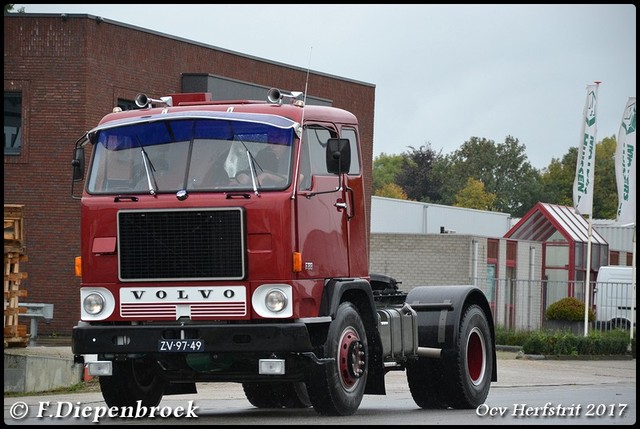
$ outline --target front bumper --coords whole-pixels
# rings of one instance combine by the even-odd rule
[[[72,335],[72,350],[75,355],[92,354],[119,354],[154,353],[158,351],[159,341],[163,339],[198,339],[204,341],[204,352],[308,352],[313,350],[307,326],[303,323],[279,324],[241,324],[225,325],[205,324],[178,326],[174,325],[110,325],[106,326],[80,325],[73,328]]]

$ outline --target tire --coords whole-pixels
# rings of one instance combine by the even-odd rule
[[[491,331],[485,313],[476,305],[471,305],[466,310],[461,319],[456,347],[456,351],[452,356],[451,360],[423,358],[407,363],[407,376],[409,388],[413,398],[417,405],[426,409],[441,409],[450,408],[467,409],[476,408],[484,402],[488,394],[491,383],[494,357]]]
[[[625,331],[629,331],[631,326],[631,324],[629,320],[625,319],[614,319],[610,322],[610,326],[609,324],[611,330],[616,329],[624,330]]]
[[[448,392],[447,396],[449,406],[459,409],[473,409],[483,404],[488,395],[491,383],[494,360],[494,348],[491,330],[486,316],[483,310],[477,305],[470,305],[462,317],[459,330],[456,358],[452,365],[445,365],[449,368],[446,373]]]
[[[448,408],[448,404],[445,398],[446,392],[444,388],[446,381],[443,376],[445,371],[440,360],[424,358],[418,358],[418,360],[408,362],[406,372],[407,379],[410,392],[415,403],[420,407],[424,409],[443,409]]]
[[[164,394],[165,382],[158,374],[156,370],[156,363],[147,359],[137,360],[114,361],[112,376],[103,376],[99,377],[99,382],[104,400],[109,407],[119,407],[136,406],[138,401],[141,401],[141,405],[147,407],[153,407],[159,404]]]
[[[279,382],[277,383],[242,383],[243,389],[246,397],[251,404],[258,408],[267,408],[271,409],[288,408],[309,408],[311,405],[304,382]]]
[[[334,358],[331,362],[321,365],[313,365],[308,372],[306,385],[311,403],[316,412],[321,415],[342,416],[351,415],[356,412],[363,398],[368,372],[367,337],[361,317],[355,307],[351,303],[345,302],[338,307],[335,319],[330,325],[326,341],[319,353],[321,358]]]

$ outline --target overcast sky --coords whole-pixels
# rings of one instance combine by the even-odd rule
[[[553,158],[561,159],[570,147],[578,146],[587,85],[600,80],[597,114],[598,140],[617,134],[628,97],[636,97],[636,7],[632,4],[586,5],[338,5],[249,5],[245,4],[195,5],[75,5],[15,4],[14,12],[23,7],[26,13],[80,13],[93,15],[252,56],[375,85],[374,154],[399,154],[429,144],[434,151],[449,155],[471,137],[487,138],[501,144],[509,134],[524,144],[529,162],[538,169],[546,167]],[[305,90],[303,81],[298,88],[280,88],[288,90]]]

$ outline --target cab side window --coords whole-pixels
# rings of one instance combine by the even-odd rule
[[[359,158],[359,154],[358,150],[359,146],[357,143],[357,135],[355,129],[351,128],[343,127],[341,131],[341,138],[345,138],[349,139],[350,143],[351,155],[351,161],[349,175],[356,175],[360,174],[361,168]]]
[[[310,166],[312,175],[329,175],[326,166],[326,148],[328,139],[335,136],[335,134],[325,128],[319,127],[310,127],[305,130],[305,134],[309,155]]]
[[[311,186],[311,176],[316,175],[334,175],[327,171],[326,160],[326,150],[328,138],[337,137],[336,133],[328,129],[318,126],[308,126],[304,131],[300,168],[301,178],[299,186],[299,190],[308,190]],[[349,174],[358,175],[361,171],[358,148],[356,130],[353,128],[343,127],[341,134],[341,138],[349,139],[351,147],[351,165]]]
[[[326,166],[326,150],[327,140],[336,134],[324,128],[317,126],[310,126],[305,128],[302,141],[303,141],[300,164],[300,177],[299,190],[309,190],[311,187],[311,177],[314,175],[329,175]]]

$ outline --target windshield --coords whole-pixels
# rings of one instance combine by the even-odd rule
[[[249,190],[257,186],[259,190],[284,189],[289,185],[291,174],[292,143],[294,136],[294,122],[288,122],[283,127],[283,118],[277,118],[271,123],[212,117],[208,118],[168,119],[121,125],[116,127],[97,129],[91,139],[94,144],[94,153],[86,190],[93,194],[162,193],[176,192],[180,190],[205,191]]]

